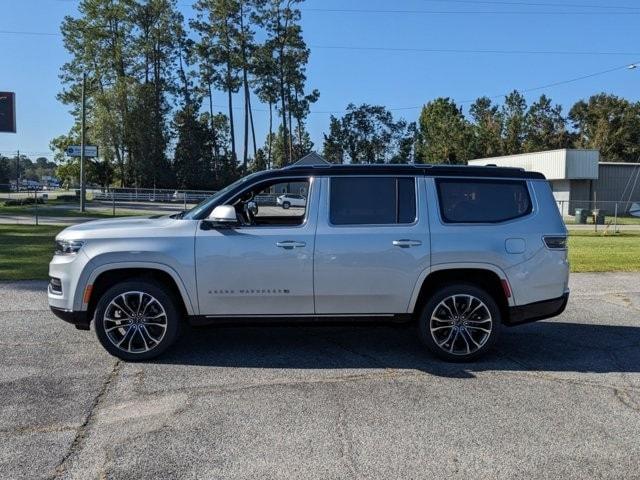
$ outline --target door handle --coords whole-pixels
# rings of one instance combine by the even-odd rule
[[[391,243],[395,246],[397,246],[403,248],[409,248],[414,246],[418,246],[422,245],[422,242],[418,240],[402,239],[398,240],[395,240]]]
[[[280,248],[289,249],[305,247],[306,246],[306,242],[293,241],[280,241],[276,243],[276,246]]]

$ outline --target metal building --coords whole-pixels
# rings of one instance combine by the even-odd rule
[[[555,197],[563,215],[572,215],[575,208],[600,209],[613,214],[615,209],[621,216],[630,210],[632,203],[640,201],[640,163],[600,162],[599,150],[573,149],[555,150],[470,160],[469,165],[491,165],[515,167],[543,173],[550,182]]]

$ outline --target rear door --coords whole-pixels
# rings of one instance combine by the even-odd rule
[[[430,265],[430,243],[424,177],[365,176],[323,177],[314,260],[315,309],[317,314],[387,314],[406,313],[417,278]]]

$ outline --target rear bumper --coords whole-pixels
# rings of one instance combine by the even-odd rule
[[[526,305],[516,306],[509,308],[509,318],[505,325],[512,326],[532,322],[549,318],[559,315],[565,310],[568,301],[569,293],[568,290],[564,295],[558,298],[554,299],[531,303]]]
[[[83,330],[89,330],[90,320],[87,315],[87,311],[71,311],[59,308],[52,306],[50,306],[52,313],[61,319],[76,326],[76,328]]]

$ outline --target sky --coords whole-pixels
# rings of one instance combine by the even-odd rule
[[[484,95],[499,98],[513,89],[523,90],[529,103],[544,93],[568,110],[574,102],[600,92],[612,93],[634,101],[640,100],[640,68],[626,69],[627,65],[640,61],[640,1],[632,0],[308,0],[302,4],[302,27],[311,55],[307,69],[308,89],[320,89],[320,99],[312,108],[308,126],[316,150],[322,151],[323,134],[328,128],[330,114],[341,115],[349,103],[383,105],[392,110],[395,117],[415,121],[423,104],[439,96],[450,97],[465,108],[476,98]],[[59,25],[65,15],[77,15],[78,0],[0,0],[0,91],[16,91],[18,133],[12,134],[0,133],[0,154],[13,155],[17,149],[31,157],[53,156],[48,144],[52,138],[68,132],[73,120],[68,108],[55,99],[61,88],[58,77],[60,67],[68,58],[59,35]],[[268,113],[254,99],[256,131],[260,147],[268,129]],[[179,0],[179,7],[187,19],[193,16],[191,2]],[[214,102],[224,111],[225,97],[218,91]],[[242,133],[242,117],[240,109],[236,112],[237,132]],[[239,96],[235,103],[241,107]]]

